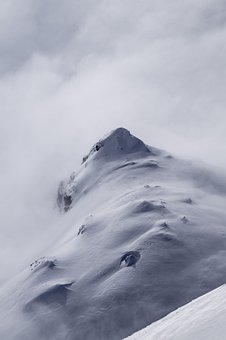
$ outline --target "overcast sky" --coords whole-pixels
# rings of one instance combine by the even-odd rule
[[[53,228],[57,217],[53,208],[58,182],[79,166],[82,157],[102,135],[119,126],[124,126],[147,143],[167,150],[182,157],[198,159],[226,169],[225,145],[226,117],[225,111],[226,103],[226,5],[225,0],[99,0],[16,0],[7,0],[0,3],[0,100],[1,106],[0,143],[1,225],[0,252],[0,283],[32,261],[42,243],[47,245],[46,230]]]

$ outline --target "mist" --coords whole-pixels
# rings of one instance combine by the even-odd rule
[[[75,1],[67,0],[63,2],[50,0],[40,3],[34,0],[9,1],[0,3],[0,92],[1,112],[0,141],[1,222],[0,255],[0,284],[5,282],[40,255],[40,245],[46,250],[50,241],[49,236],[54,227],[58,234],[57,222],[60,216],[55,206],[57,188],[60,181],[78,167],[83,157],[97,140],[114,128],[124,126],[148,144],[164,149],[180,157],[204,161],[213,167],[226,168],[225,147],[225,130],[226,124],[225,105],[226,71],[225,66],[226,44],[226,5],[224,0],[148,1],[129,0],[112,2],[91,0]]]

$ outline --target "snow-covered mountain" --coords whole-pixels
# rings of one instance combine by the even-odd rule
[[[38,259],[1,289],[0,324],[0,338],[19,340],[73,340],[120,339],[129,335],[159,319],[181,306],[226,282],[226,178],[199,166],[176,158],[166,152],[146,145],[127,130],[120,127],[95,144],[88,155],[84,157],[80,169],[60,184],[57,196],[57,205],[62,213],[59,222],[62,227],[61,235],[53,235],[48,250]]]
[[[142,330],[127,338],[127,340],[190,340],[194,339],[201,340],[222,340],[226,339],[226,325],[225,321],[226,315],[226,287],[225,285],[212,291],[171,313],[166,317],[156,322]]]

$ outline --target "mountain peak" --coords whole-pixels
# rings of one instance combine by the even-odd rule
[[[60,217],[56,214],[52,220],[57,224],[46,232],[49,242],[49,248],[25,270],[0,291],[0,339],[66,340],[83,339],[90,340],[121,339],[156,321],[186,303],[226,282],[226,237],[226,214],[225,210],[226,200],[222,192],[225,182],[211,172],[181,160],[167,157],[165,152],[147,146],[127,130],[120,128],[111,132],[95,145],[88,160],[74,173],[60,184],[57,199],[60,210],[68,213]],[[189,314],[203,310],[209,299],[197,307],[187,309],[175,319],[170,317],[168,322],[158,323],[162,327],[152,329],[149,339],[182,339],[185,331],[194,323],[194,318],[188,318]],[[202,314],[198,324],[203,330],[203,317],[210,321],[208,314],[219,303],[216,299],[205,314]],[[226,303],[220,305],[218,314],[211,314],[215,319],[224,321],[226,315],[221,313]],[[180,319],[184,323],[188,319],[188,323],[180,327],[175,337],[175,330]],[[199,338],[199,333],[191,333],[194,339],[206,339],[207,332],[203,332],[203,337]],[[224,336],[215,337],[215,333],[211,333],[210,339],[224,339]],[[168,327],[170,332],[162,333]],[[142,339],[139,333],[137,339]],[[217,192],[220,182],[221,188]]]
[[[88,158],[92,157],[99,158],[97,159],[103,158],[106,160],[112,160],[134,154],[139,157],[143,157],[147,155],[152,153],[149,147],[145,145],[143,141],[139,139],[130,133],[130,131],[122,127],[120,127],[112,131],[97,142],[92,148],[90,152],[87,156],[82,159],[84,163]]]
[[[131,136],[131,134],[129,130],[125,128],[121,127],[117,128],[113,130],[107,135],[106,135],[107,137],[114,136],[118,137],[125,136]]]
[[[149,156],[156,156],[160,152],[156,149],[145,145],[143,141],[131,134],[129,130],[119,127],[106,135],[95,144],[93,146],[88,155],[83,158],[84,167],[81,168],[77,173],[73,172],[69,178],[61,182],[58,189],[57,201],[59,208],[65,212],[71,209],[73,201],[82,195],[85,184],[86,190],[90,183],[96,182],[101,172],[103,176],[102,169],[106,168],[104,163],[109,162],[108,171],[116,166],[120,167],[123,163],[123,167],[129,160],[133,164],[140,160]],[[153,160],[146,166],[156,166]],[[90,168],[93,173],[98,172],[98,175],[90,176]],[[87,166],[88,166],[88,173],[86,172]],[[91,167],[87,165],[91,165]]]

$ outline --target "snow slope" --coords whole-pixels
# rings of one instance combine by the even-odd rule
[[[226,339],[226,285],[225,285],[199,298],[171,313],[167,316],[142,330],[125,339],[132,340],[191,340],[195,339],[200,340],[221,340]]]
[[[0,294],[0,339],[39,340],[121,339],[131,334],[164,316],[195,298],[221,285],[226,282],[226,179],[200,166],[176,159],[166,152],[146,145],[123,128],[119,128],[103,138],[93,146],[89,154],[84,157],[82,167],[60,183],[57,198],[57,203],[62,213],[57,230],[61,224],[62,232],[50,238],[48,249],[43,250],[43,256],[31,262],[30,266],[1,289]]]

